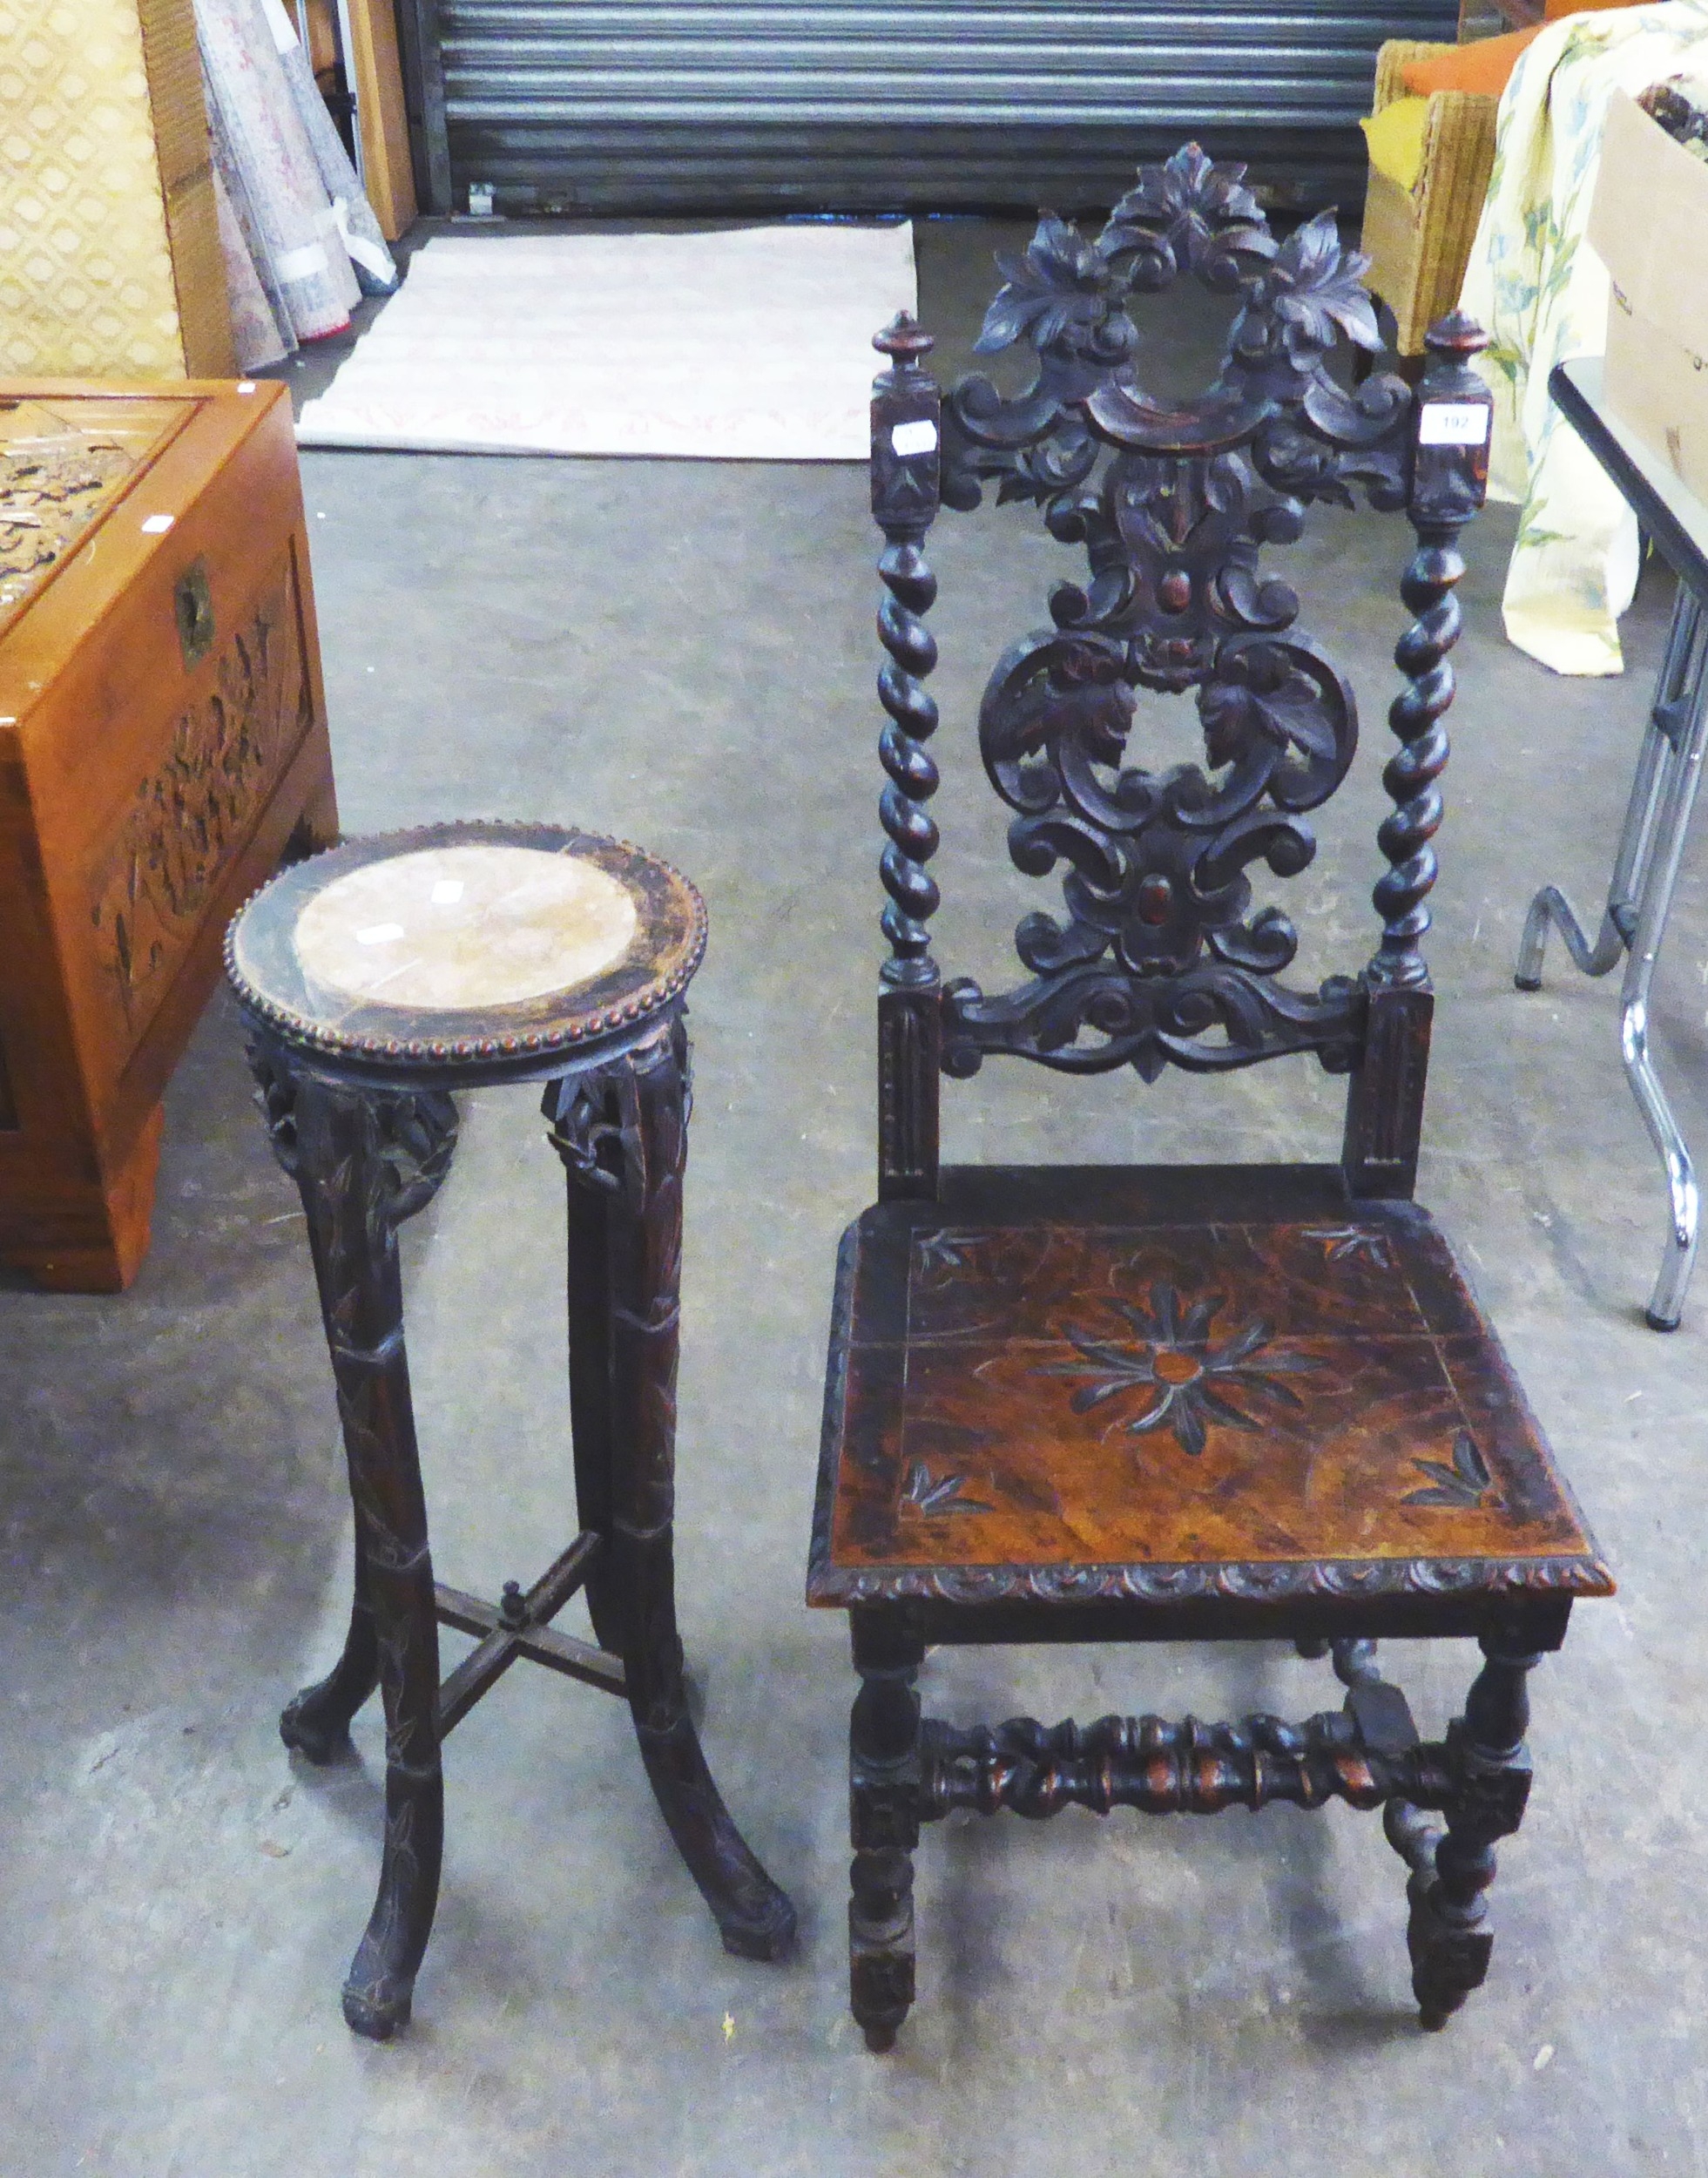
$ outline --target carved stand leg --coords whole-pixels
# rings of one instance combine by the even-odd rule
[[[252,1052],[276,1151],[298,1180],[306,1209],[346,1445],[356,1528],[356,1595],[344,1656],[327,1679],[296,1697],[280,1721],[284,1737],[315,1760],[329,1755],[378,1676],[387,1718],[386,1831],[378,1897],[342,1992],[345,2018],[357,2033],[383,2039],[409,2017],[414,1983],[435,1911],[442,1840],[442,1789],[436,1715],[439,1674],[434,1585],[404,1346],[396,1225],[429,1200],[442,1179],[455,1140],[455,1113],[448,1097],[364,1094],[289,1072],[274,1053]]]
[[[1440,1836],[1408,1806],[1391,1805],[1386,1820],[1389,1839],[1412,1864],[1408,1940],[1421,2025],[1437,2030],[1486,1977],[1493,1943],[1485,1895],[1496,1873],[1495,1841],[1517,1830],[1527,1803],[1531,1773],[1523,1740],[1529,1715],[1526,1676],[1539,1657],[1499,1637],[1484,1636],[1482,1645],[1487,1660],[1468,1697],[1465,1715],[1450,1728],[1448,1746],[1457,1791],[1448,1808],[1446,1836]]]
[[[619,1632],[630,1702],[644,1764],[671,1835],[719,1924],[726,1948],[739,1956],[776,1960],[790,1950],[796,1925],[793,1908],[744,1843],[720,1800],[688,1713],[674,1601],[673,1557],[674,1445],[678,1343],[682,1197],[688,1104],[685,1030],[679,1016],[608,1077],[620,1131],[601,1153],[620,1156],[621,1186],[607,1194],[604,1218],[609,1282],[609,1429],[595,1433],[609,1445],[610,1576],[603,1589],[601,1641]],[[558,1131],[579,1112],[597,1126],[605,1126],[591,1088],[582,1090]],[[583,1377],[577,1426],[599,1406],[591,1374]],[[572,1335],[600,1332],[599,1309],[589,1303],[572,1324]],[[577,1487],[600,1489],[577,1449]],[[573,1174],[589,1161],[560,1142]]]
[[[545,1090],[543,1106],[552,1140],[566,1167],[567,1278],[570,1399],[577,1507],[580,1530],[602,1536],[605,1546],[582,1586],[597,1640],[610,1654],[622,1653],[624,1626],[612,1579],[612,1324],[610,1229],[612,1199],[623,1186],[624,1160],[618,1096],[608,1076],[596,1075],[588,1083],[553,1082]]]
[[[348,1742],[351,1721],[380,1684],[380,1662],[362,1522],[354,1521],[354,1574],[351,1616],[342,1654],[328,1676],[300,1691],[285,1708],[279,1721],[284,1744],[319,1766],[331,1762]],[[272,1076],[259,1054],[252,1051],[251,1060],[261,1086],[260,1100],[277,1153],[304,1194],[309,1247],[325,1316],[329,1290],[321,1248],[322,1221],[309,1204],[296,1147],[295,1087],[287,1076]],[[281,1112],[285,1121],[282,1140],[279,1121]]]
[[[851,1899],[849,1907],[850,2008],[872,2051],[889,2050],[915,1995],[912,1853],[918,1842],[921,1757],[920,1705],[915,1683],[923,1648],[910,1629],[889,1616],[856,1610],[851,1615],[854,1663],[862,1682],[852,1710],[850,1742]]]
[[[380,1683],[380,1654],[369,1591],[370,1582],[361,1524],[356,1521],[354,1593],[345,1647],[338,1662],[326,1678],[300,1691],[287,1706],[280,1717],[280,1734],[285,1744],[320,1766],[331,1762],[348,1740],[350,1722]]]

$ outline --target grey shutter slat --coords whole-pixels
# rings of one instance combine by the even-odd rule
[[[1256,179],[1297,201],[1356,200],[1364,168],[1356,121],[1368,111],[1376,49],[1385,37],[1453,38],[1455,0],[1229,0],[1220,4],[1085,4],[1084,0],[824,0],[805,6],[732,0],[435,0],[452,201],[461,209],[471,180],[494,184],[500,210],[640,211],[924,208],[1050,203],[1063,210],[1110,203],[1138,163],[1195,135],[1212,154],[1245,158]]]

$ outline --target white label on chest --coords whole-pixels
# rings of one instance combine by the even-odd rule
[[[1424,445],[1482,446],[1488,438],[1492,410],[1481,402],[1444,402],[1426,403],[1420,420],[1419,443]]]
[[[892,449],[897,456],[907,457],[931,451],[937,446],[937,431],[935,424],[928,417],[898,423],[892,430]]]

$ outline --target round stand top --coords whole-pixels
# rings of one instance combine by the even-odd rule
[[[520,823],[450,823],[349,841],[279,873],[234,917],[226,937],[226,971],[245,1011],[289,1045],[380,1071],[530,1071],[586,1047],[630,1040],[686,989],[705,950],[707,917],[699,891],[672,867],[623,842],[560,827]]]

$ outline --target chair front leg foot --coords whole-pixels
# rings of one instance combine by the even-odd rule
[[[910,1852],[899,1848],[856,1852],[850,1869],[849,1944],[851,2010],[870,2050],[881,2053],[892,2048],[915,1996],[915,1947],[913,1900],[913,1864]],[[861,1828],[861,1814],[856,1810],[854,1827]]]
[[[1486,1977],[1493,1947],[1493,1931],[1485,1925],[1486,1902],[1479,1898],[1469,1914],[1450,1913],[1437,1883],[1430,1877],[1414,1874],[1408,1883],[1408,1947],[1412,1966],[1412,1983],[1421,2028],[1438,2032]],[[1492,1878],[1494,1855],[1489,1854],[1489,1875]]]
[[[1448,1747],[1457,1787],[1442,1837],[1418,1837],[1410,1881],[1408,1941],[1421,2025],[1438,2031],[1486,1977],[1494,1943],[1486,1895],[1496,1872],[1495,1841],[1518,1830],[1527,1802],[1532,1775],[1522,1737],[1529,1720],[1526,1674],[1540,1658],[1498,1637],[1482,1638],[1486,1661],[1468,1697],[1466,1714],[1449,1728]]]
[[[851,1895],[849,1921],[850,2007],[870,2049],[880,2053],[891,2048],[916,1993],[912,1857],[920,1826],[920,1706],[915,1684],[922,1647],[908,1628],[857,1611],[853,1617],[854,1661],[862,1682],[853,1708],[850,1737]]]

